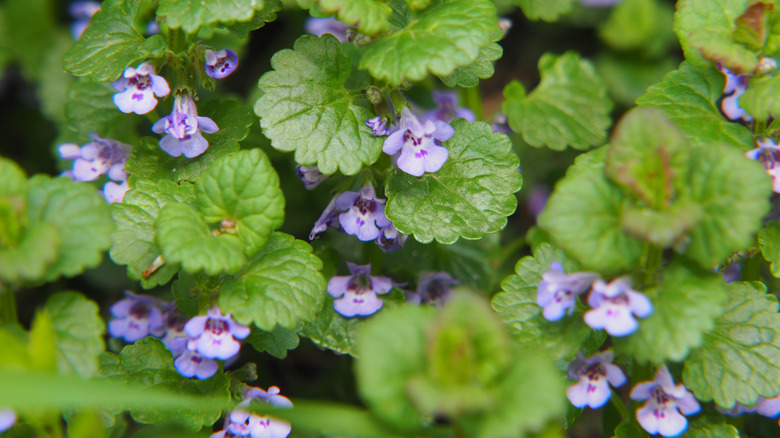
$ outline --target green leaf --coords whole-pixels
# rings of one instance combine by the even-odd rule
[[[668,74],[661,83],[649,88],[647,94],[638,98],[637,103],[642,106],[651,106],[659,109],[686,134],[693,145],[709,147],[711,143],[725,143],[746,150],[754,148],[755,144],[751,131],[741,124],[729,122],[720,112],[716,103],[721,96],[725,81],[724,75],[716,69],[709,66],[702,68],[694,66],[691,62],[686,61],[681,64],[679,69]]]
[[[493,297],[492,306],[504,323],[508,325],[515,339],[525,349],[543,349],[557,360],[566,361],[572,360],[588,339],[600,338],[603,343],[603,332],[596,332],[584,323],[582,316],[584,312],[580,309],[558,321],[548,321],[542,314],[542,309],[537,303],[537,293],[538,285],[542,280],[542,274],[550,269],[552,262],[560,262],[567,273],[579,271],[578,265],[566,257],[563,252],[545,243],[535,250],[533,257],[525,257],[518,261],[515,267],[515,274],[506,277],[501,284],[501,291]]]
[[[65,105],[65,111],[68,130],[77,134],[82,138],[87,139],[90,133],[96,133],[105,138],[133,140],[137,139],[137,125],[142,118],[135,115],[121,113],[113,102],[113,95],[118,92],[107,82],[95,82],[87,80],[75,81],[69,88],[67,101]]]
[[[36,226],[27,228],[23,230],[15,247],[5,246],[0,246],[0,280],[13,284],[20,283],[34,283],[43,280],[47,274],[48,268],[58,260],[62,243],[62,238],[57,228],[53,224],[41,223]]]
[[[135,183],[134,187],[126,193],[122,203],[111,204],[112,216],[118,227],[112,236],[113,244],[109,254],[116,264],[127,265],[128,275],[131,279],[139,280],[145,289],[167,283],[179,270],[179,265],[174,263],[165,263],[156,270],[150,270],[161,255],[154,241],[154,222],[158,218],[160,210],[168,203],[189,204],[194,197],[193,185],[186,182],[179,184],[170,181],[162,180],[155,182],[141,180]]]
[[[297,348],[299,344],[298,330],[285,329],[277,326],[270,332],[257,329],[253,329],[250,335],[244,341],[250,343],[257,352],[265,352],[276,358],[283,359],[287,357],[287,351]]]
[[[736,251],[750,247],[754,244],[755,234],[761,227],[762,219],[769,211],[770,206],[768,200],[772,192],[771,179],[766,177],[763,165],[745,157],[743,153],[733,148],[718,144],[713,144],[705,148],[696,148],[692,156],[689,183],[692,201],[696,202],[703,209],[703,217],[689,235],[691,241],[683,252],[709,270]],[[738,204],[740,208],[733,208]]]
[[[88,268],[96,267],[101,261],[103,252],[108,250],[111,245],[110,235],[114,228],[108,205],[103,197],[97,193],[92,185],[75,182],[64,177],[52,178],[42,175],[36,175],[30,179],[30,189],[28,193],[27,208],[30,226],[34,227],[44,223],[56,227],[62,239],[58,260],[47,269],[46,280],[51,281],[63,275],[69,277],[79,274]]]
[[[776,76],[765,76],[764,77],[752,78],[746,92],[742,95],[738,97],[738,105],[756,119],[763,122],[767,122],[771,117],[776,118],[780,113],[780,105],[775,97],[780,91],[780,82]]]
[[[776,221],[768,221],[765,227],[758,232],[758,243],[764,258],[770,262],[772,275],[776,277],[780,278],[780,222]]]
[[[518,81],[511,82],[504,90],[505,101],[501,107],[507,116],[509,124],[513,131],[520,133],[528,144],[538,147],[545,145],[554,150],[563,150],[568,145],[577,149],[586,149],[594,145],[602,144],[606,139],[606,131],[611,124],[610,115],[612,104],[607,95],[606,87],[590,62],[582,59],[574,52],[568,52],[560,56],[545,54],[539,61],[541,82],[529,95]]]
[[[196,316],[200,311],[200,296],[212,293],[211,288],[205,288],[203,284],[200,284],[194,276],[185,272],[179,272],[177,279],[171,284],[171,291],[175,300],[176,307],[183,313],[190,318]]]
[[[633,421],[631,422],[625,422],[620,424],[615,430],[615,438],[646,438],[650,436],[638,423]]]
[[[360,63],[360,68],[368,70],[372,77],[385,81],[393,85],[399,85],[405,81],[421,81],[429,72],[438,76],[448,76],[458,68],[470,65],[478,58],[481,49],[490,45],[492,32],[496,29],[496,8],[490,0],[440,0],[424,11],[413,15],[411,21],[402,29],[377,40],[368,47]]]
[[[371,36],[385,33],[389,31],[389,25],[388,20],[393,11],[385,2],[378,0],[317,0],[317,7],[324,16],[335,15],[338,20],[348,25],[356,25],[358,30],[362,33]]]
[[[145,40],[142,34],[135,28],[134,21],[139,11],[141,2],[134,0],[107,0],[101,4],[101,9],[92,18],[89,26],[81,37],[63,57],[64,69],[78,76],[89,76],[95,81],[105,81],[117,79],[126,67],[137,61],[143,60],[151,56],[149,48],[144,44]]]
[[[213,99],[199,105],[199,114],[213,119],[220,129],[217,133],[205,135],[210,144],[206,152],[196,158],[176,157],[170,156],[159,147],[159,139],[145,136],[134,148],[127,162],[126,169],[131,175],[129,179],[131,186],[139,179],[184,181],[182,180],[194,181],[218,159],[226,155],[236,152],[239,148],[238,142],[246,138],[255,120],[250,111],[241,101],[233,99]]]
[[[381,152],[382,138],[373,136],[364,121],[375,116],[360,96],[345,89],[344,85],[350,75],[351,65],[349,57],[336,39],[328,34],[320,38],[305,34],[297,40],[293,50],[282,50],[273,56],[271,63],[274,70],[263,75],[258,85],[264,94],[256,102],[255,111],[260,118],[264,134],[270,138],[275,148],[284,151],[295,151],[295,162],[304,165],[317,165],[322,173],[331,174],[338,170],[347,175],[355,174],[365,165],[370,165],[378,159]]]
[[[99,315],[100,310],[96,303],[75,292],[62,292],[51,296],[46,302],[45,307],[51,316],[56,337],[57,359],[57,365],[60,373],[67,374],[74,373],[82,377],[91,377],[97,374],[99,366],[98,356],[105,351],[103,336],[105,329],[105,324]]]
[[[301,335],[306,337],[319,346],[330,350],[339,354],[347,354],[353,356],[357,356],[356,345],[357,334],[368,320],[363,318],[346,318],[336,313],[331,302],[327,302],[322,309],[313,320],[305,323]]]
[[[761,51],[764,47],[771,32],[770,26],[771,26],[770,18],[774,11],[774,5],[770,3],[765,3],[755,2],[749,5],[745,12],[735,21],[735,28],[732,34],[732,38],[736,43],[740,43],[756,51]]]
[[[220,290],[219,304],[222,311],[231,313],[236,320],[244,324],[252,322],[262,330],[271,331],[278,325],[287,329],[294,329],[300,322],[312,320],[322,307],[325,297],[326,282],[320,273],[322,263],[319,258],[312,254],[310,245],[283,233],[274,233],[267,244],[235,278],[225,281]]]
[[[709,67],[712,63],[704,58],[699,49],[693,46],[690,41],[693,32],[702,29],[709,28],[716,32],[720,31],[729,34],[733,31],[735,21],[745,10],[749,0],[723,0],[716,2],[705,0],[681,0],[676,4],[677,10],[674,21],[674,29],[681,43],[685,57],[691,64],[702,68]],[[698,46],[703,48],[707,41],[701,40]]]
[[[128,384],[138,387],[152,388],[182,395],[199,396],[210,399],[211,406],[199,408],[195,405],[183,406],[179,410],[160,409],[153,401],[147,409],[140,406],[129,409],[134,421],[146,424],[156,424],[174,422],[196,431],[217,421],[221,415],[221,409],[213,407],[220,404],[225,407],[230,400],[229,381],[225,374],[220,372],[205,380],[188,379],[180,375],[173,365],[173,358],[169,350],[158,340],[150,336],[125,347],[119,355],[107,354],[103,361],[103,372],[109,380]]]
[[[476,60],[468,66],[456,69],[451,75],[439,77],[445,85],[449,87],[474,87],[478,85],[480,79],[486,79],[492,77],[494,73],[493,63],[502,57],[503,51],[502,47],[498,44],[494,42],[484,48],[482,48]]]
[[[702,401],[714,400],[717,405],[725,409],[731,409],[736,402],[748,406],[754,405],[759,397],[772,398],[780,392],[780,319],[777,297],[766,293],[766,287],[760,283],[731,283],[728,287],[729,296],[725,312],[717,322],[714,330],[705,334],[702,346],[692,352],[685,364],[683,375],[685,385]]]
[[[572,10],[575,0],[513,0],[512,3],[520,7],[526,17],[532,20],[541,20],[550,22],[555,21],[562,15],[568,14]]]
[[[733,41],[732,36],[732,29],[715,26],[707,26],[690,32],[686,41],[690,47],[700,50],[703,57],[709,60],[721,62],[726,67],[736,72],[752,72],[758,67],[759,61],[759,56],[751,50],[743,45]]]
[[[265,11],[265,1],[260,0],[187,0],[183,1],[171,0],[160,0],[160,5],[157,10],[157,17],[163,17],[170,28],[181,28],[189,34],[194,34],[201,26],[213,24],[232,24],[238,22],[246,22],[252,20],[257,11]]]
[[[518,170],[519,160],[511,149],[511,143],[506,135],[492,132],[490,126],[482,122],[470,123],[464,120],[456,120],[452,124],[456,134],[443,145],[449,149],[449,157],[441,169],[434,173],[428,173],[418,178],[396,169],[391,173],[386,183],[385,192],[387,197],[386,214],[398,230],[406,234],[413,234],[418,241],[426,243],[434,239],[442,243],[453,243],[460,237],[476,239],[505,227],[507,216],[514,212],[517,203],[514,193],[522,186],[522,178]]]
[[[616,5],[611,12],[609,18],[599,26],[599,37],[615,50],[637,53],[638,52],[651,56],[663,55],[671,45],[675,43],[676,38],[672,30],[674,10],[672,6],[657,0],[623,0]]]
[[[606,178],[603,171],[603,161],[598,158],[605,156],[606,148],[602,148],[580,156],[569,169],[565,177],[558,182],[538,220],[540,227],[549,233],[551,240],[579,262],[583,268],[600,272],[614,272],[636,266],[642,253],[643,245],[641,241],[624,233],[621,224],[621,215],[625,198],[621,189]]]
[[[631,54],[620,54],[611,52],[604,52],[596,57],[595,62],[596,67],[608,88],[609,94],[617,103],[627,107],[632,107],[636,99],[645,93],[648,87],[662,81],[665,75],[677,67],[677,61],[667,58],[659,59],[647,59]]]
[[[660,248],[665,248],[685,241],[686,234],[697,225],[704,212],[699,205],[689,200],[683,200],[659,210],[643,207],[624,206],[621,217],[621,226],[626,233],[646,241]]]
[[[263,0],[263,7],[261,11],[256,9],[253,19],[247,22],[238,23],[228,26],[228,29],[233,33],[240,38],[247,38],[250,31],[256,30],[264,26],[266,23],[275,21],[277,17],[276,13],[283,8],[281,0]]]
[[[677,262],[672,263],[663,269],[661,281],[657,288],[641,291],[653,302],[653,312],[649,317],[640,321],[638,330],[633,334],[625,338],[612,338],[616,351],[631,356],[641,362],[649,362],[660,365],[667,361],[677,362],[686,358],[690,350],[698,347],[702,343],[703,335],[714,328],[716,319],[723,311],[727,297],[724,283],[720,275],[693,265]]]
[[[0,157],[0,173],[3,177],[0,181],[0,248],[12,247],[17,243],[21,234],[25,221],[26,199],[28,188],[28,181],[25,173],[14,161]]]
[[[708,417],[702,417],[691,423],[682,438],[740,438],[740,433],[733,425],[721,423],[715,425]]]

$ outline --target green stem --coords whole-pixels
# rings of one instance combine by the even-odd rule
[[[14,290],[2,283],[0,283],[0,322],[7,324],[14,324],[18,322],[17,317],[17,313]]]
[[[761,273],[763,261],[763,257],[759,252],[741,263],[740,272],[740,281],[761,281]]]
[[[169,29],[168,34],[168,45],[171,50],[176,53],[180,53],[186,48],[187,42],[187,37],[183,30],[179,29]]]
[[[615,392],[614,390],[611,390],[612,394],[609,400],[616,409],[620,415],[623,422],[626,423],[630,422],[631,416],[626,406],[623,402]]]
[[[466,88],[462,88],[461,94],[464,100],[466,105],[474,114],[477,120],[483,120],[484,114],[482,103],[481,93],[479,85],[474,87]]]

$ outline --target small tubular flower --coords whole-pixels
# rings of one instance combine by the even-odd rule
[[[196,351],[205,358],[215,358],[224,360],[233,356],[239,352],[241,344],[238,340],[246,338],[250,332],[249,327],[237,323],[229,314],[223,315],[217,307],[208,310],[207,315],[196,316],[186,323],[184,330],[190,338],[187,344],[187,350]]]
[[[285,438],[291,433],[291,426],[288,422],[269,416],[255,414],[251,414],[242,408],[248,407],[252,401],[257,401],[277,407],[286,408],[292,408],[293,404],[288,398],[280,395],[280,389],[276,386],[270,386],[267,392],[259,388],[253,387],[249,387],[244,390],[244,400],[231,413],[229,417],[229,423],[235,425],[240,425],[246,427],[249,431],[252,438]]]
[[[206,61],[205,66],[206,74],[213,78],[220,79],[228,76],[238,67],[238,58],[235,52],[230,49],[225,49],[218,51],[213,51],[208,49],[204,52]]]
[[[215,360],[205,357],[195,351],[185,350],[174,362],[174,366],[181,375],[188,378],[195,377],[201,380],[206,379],[214,375],[218,369],[218,365]]]
[[[109,181],[104,185],[103,190],[103,195],[109,203],[122,203],[124,196],[130,188],[126,180],[119,184],[115,183],[117,182]]]
[[[473,112],[469,109],[457,106],[457,94],[453,91],[446,91],[432,90],[432,97],[438,108],[424,113],[422,117],[423,120],[441,121],[448,124],[457,118],[462,118],[470,122],[474,122],[476,118]]]
[[[566,274],[560,262],[552,262],[550,269],[543,274],[537,290],[537,304],[543,308],[543,315],[547,320],[555,321],[563,317],[566,312],[570,315],[574,312],[576,305],[576,297],[589,289],[594,281],[599,279],[598,274],[585,272]]]
[[[652,435],[659,434],[666,437],[675,437],[684,432],[687,427],[687,419],[682,415],[691,415],[699,412],[700,406],[693,394],[682,384],[675,385],[666,365],[657,370],[654,381],[637,384],[631,391],[630,396],[632,400],[647,400],[646,404],[637,410],[636,415],[638,421],[643,428]]]
[[[441,168],[448,158],[449,150],[439,144],[448,140],[455,134],[453,128],[448,124],[439,120],[434,121],[428,120],[421,122],[408,108],[404,108],[399,123],[399,129],[389,135],[383,145],[383,151],[391,156],[400,152],[396,162],[398,167],[403,171],[414,176],[421,176],[427,172],[436,172]]]
[[[341,211],[336,206],[336,198],[333,198],[315,223],[309,235],[309,240],[313,240],[317,238],[317,235],[322,233],[330,227],[341,229],[338,219]]]
[[[150,63],[144,62],[136,68],[129,67],[124,70],[122,77],[112,83],[112,86],[119,92],[114,94],[113,101],[122,112],[127,113],[146,114],[155,108],[157,104],[157,100],[154,96],[161,97],[167,96],[171,91],[166,81],[162,76],[156,75],[154,66]]]
[[[186,158],[192,158],[200,155],[205,152],[209,144],[200,132],[211,133],[217,132],[219,128],[213,120],[207,117],[198,116],[195,103],[190,94],[176,93],[173,112],[168,116],[162,118],[153,125],[152,131],[159,134],[164,133],[168,134],[160,140],[160,147],[171,156],[177,157],[183,154]]]
[[[767,173],[773,180],[773,191],[776,193],[780,193],[780,148],[770,137],[756,142],[758,147],[748,151],[745,153],[747,157],[764,163]]]
[[[307,190],[311,190],[315,188],[323,181],[328,177],[328,175],[322,174],[319,170],[317,166],[305,166],[297,165],[296,168],[296,173],[299,179],[301,179],[304,185]]]
[[[626,381],[626,377],[620,368],[611,363],[613,359],[613,353],[609,351],[598,353],[586,358],[580,350],[575,360],[568,366],[568,375],[570,379],[580,380],[577,384],[570,386],[567,390],[567,397],[574,406],[580,408],[588,406],[594,409],[602,407],[609,399],[611,395],[610,384],[614,387],[621,387]]]
[[[399,249],[403,246],[408,237],[409,236],[399,232],[392,223],[382,228],[379,236],[375,240],[375,244],[384,252],[388,252]]]
[[[104,139],[93,133],[90,135],[93,141],[80,147],[72,143],[61,144],[58,148],[59,155],[65,160],[74,160],[73,169],[67,174],[76,181],[93,181],[105,174],[114,181],[125,181],[128,175],[125,169],[125,164],[131,150],[131,146],[109,139]]]
[[[339,215],[339,222],[344,231],[348,234],[357,236],[362,241],[369,241],[377,239],[380,235],[381,228],[391,225],[384,212],[384,205],[386,200],[377,198],[375,190],[371,183],[367,183],[359,192],[347,191],[336,197],[334,205],[338,210],[347,210]]]
[[[593,283],[593,287],[588,299],[588,304],[594,308],[585,313],[584,320],[589,326],[595,329],[603,329],[613,336],[625,336],[631,334],[639,327],[633,315],[642,318],[649,316],[653,310],[651,302],[642,294],[631,289],[629,280],[625,277],[621,277],[607,284],[601,280],[597,280]]]
[[[453,278],[446,272],[435,272],[431,273],[426,273],[420,276],[415,292],[410,292],[406,294],[407,302],[418,304],[426,304],[433,305],[440,307],[447,303],[452,295],[452,286],[459,284],[459,281]]]
[[[120,338],[131,343],[149,335],[162,336],[165,330],[162,311],[160,310],[161,302],[155,297],[144,295],[136,295],[129,291],[125,291],[127,298],[120,300],[111,307],[110,311],[114,318],[109,322],[108,327],[109,334],[113,337]]]
[[[745,112],[738,104],[738,100],[747,90],[749,80],[750,76],[746,74],[742,74],[738,75],[734,74],[727,68],[718,63],[717,68],[724,74],[726,81],[723,92],[725,96],[721,102],[721,108],[724,114],[728,119],[733,121],[740,120],[747,122],[751,121],[753,117]]]
[[[366,125],[372,129],[372,136],[386,136],[389,134],[389,130],[385,121],[383,117],[378,116],[373,118],[366,120]]]
[[[332,17],[328,18],[321,18],[309,17],[305,24],[305,31],[310,34],[321,36],[325,34],[330,34],[337,38],[341,42],[345,42],[347,39],[347,32],[348,26]]]
[[[377,295],[386,294],[392,289],[393,285],[390,277],[376,276],[370,276],[371,265],[358,265],[347,262],[351,275],[347,276],[334,276],[329,280],[327,290],[334,299],[334,309],[344,317],[367,316],[375,313],[383,306],[383,302]]]
[[[181,355],[186,350],[186,346],[189,338],[184,329],[188,319],[178,308],[173,302],[168,307],[167,311],[163,314],[165,334],[160,339],[171,352],[174,357]]]

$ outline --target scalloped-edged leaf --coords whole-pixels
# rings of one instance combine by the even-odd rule
[[[603,272],[614,272],[636,266],[642,253],[643,242],[623,232],[621,225],[621,216],[625,197],[621,188],[607,179],[603,171],[603,158],[607,148],[603,148],[580,156],[569,169],[565,177],[558,182],[538,220],[540,227],[548,233],[555,244],[577,260],[583,268]]]
[[[539,60],[540,84],[528,95],[524,87],[517,81],[511,82],[504,90],[505,99],[502,108],[513,131],[521,133],[525,142],[533,146],[540,147],[544,145],[554,150],[564,150],[567,145],[577,149],[585,149],[605,142],[608,128],[611,124],[610,113],[613,104],[608,97],[606,87],[590,62],[582,59],[576,52],[568,52],[560,56],[546,54]]]
[[[580,309],[558,321],[548,321],[542,314],[542,309],[537,303],[537,293],[538,285],[542,280],[542,274],[550,269],[551,263],[560,262],[567,273],[579,271],[577,264],[566,257],[563,252],[545,243],[539,246],[534,252],[534,257],[528,256],[518,261],[515,267],[515,274],[506,277],[501,284],[501,291],[493,297],[492,306],[510,330],[517,342],[521,345],[531,349],[542,348],[555,358],[564,361],[571,360],[587,341],[592,340],[599,346],[605,337],[604,332],[595,331],[585,324],[582,317],[584,311]]]
[[[608,19],[601,24],[598,29],[600,38],[615,50],[636,53],[641,53],[649,57],[659,57],[665,53],[671,44],[676,43],[676,37],[672,30],[674,10],[673,6],[661,0],[621,0],[612,10]],[[657,58],[652,61],[657,62]]]
[[[28,188],[28,181],[25,172],[14,161],[0,157],[0,175],[4,175],[0,182],[0,248],[13,247],[19,240],[25,223],[26,199]]]
[[[45,305],[51,317],[56,338],[57,358],[57,365],[60,373],[65,374],[74,373],[82,377],[91,377],[97,374],[99,366],[99,355],[105,351],[105,345],[103,337],[106,326],[99,314],[100,310],[97,304],[80,294],[73,292],[63,292],[50,296]]]
[[[440,0],[423,11],[416,13],[405,27],[372,43],[366,51],[360,63],[360,69],[367,69],[372,77],[398,86],[405,81],[418,81],[424,79],[429,72],[438,76],[448,76],[458,68],[472,64],[480,54],[480,50],[491,43],[491,36],[496,27],[496,8],[490,0]]]
[[[250,31],[256,30],[262,27],[267,23],[275,21],[277,17],[276,13],[282,9],[284,4],[279,0],[263,0],[263,6],[261,10],[256,9],[252,21],[237,23],[227,26],[227,29],[240,38],[247,38]]]
[[[174,0],[160,0],[160,4],[157,10],[157,17],[164,17],[166,24],[172,28],[180,28],[191,34],[196,32],[201,26],[215,24],[231,24],[239,22],[246,22],[252,20],[257,11],[263,11],[265,7],[265,0],[186,0],[182,1]]]
[[[712,29],[730,33],[734,30],[736,20],[746,9],[749,0],[721,0],[714,2],[707,0],[678,0],[677,9],[674,20],[674,29],[681,43],[686,59],[692,64],[701,67],[707,67],[711,65],[711,61],[706,60],[699,49],[692,46],[689,40],[693,31],[708,27]],[[700,42],[706,44],[706,39]],[[699,47],[707,47],[700,44]]]
[[[717,322],[715,329],[705,334],[702,346],[691,352],[683,371],[684,384],[702,401],[714,400],[717,405],[725,409],[731,409],[736,402],[746,406],[754,405],[759,397],[772,398],[780,392],[780,316],[777,299],[774,295],[766,293],[766,287],[760,283],[731,283],[728,287],[728,299],[725,312]]]
[[[287,352],[298,347],[299,343],[298,330],[285,329],[278,326],[269,332],[255,328],[244,341],[252,345],[255,350],[259,352],[265,352],[276,358],[283,359],[287,357]]]
[[[389,19],[392,13],[392,9],[384,1],[378,0],[317,0],[316,5],[319,13],[325,16],[334,15],[342,22],[348,25],[356,25],[357,29],[363,34],[371,36],[386,33],[389,29]]]
[[[356,342],[357,334],[361,327],[368,321],[364,318],[345,318],[334,311],[332,304],[328,303],[323,308],[317,315],[315,319],[306,323],[300,335],[307,337],[316,344],[323,348],[326,348],[338,354],[347,354],[353,356],[357,356],[356,347]]]
[[[249,108],[239,100],[233,99],[213,99],[199,105],[199,115],[212,118],[220,128],[218,132],[211,134],[206,134],[205,138],[209,141],[209,147],[206,152],[196,158],[173,157],[164,152],[159,146],[159,139],[151,137],[143,137],[139,144],[135,145],[126,164],[126,169],[130,175],[129,179],[131,186],[140,179],[181,181],[185,180],[194,181],[218,159],[239,149],[238,142],[246,138],[252,124],[256,122]]]
[[[213,409],[218,405],[227,406],[230,401],[229,380],[224,373],[220,372],[205,380],[189,379],[182,376],[173,366],[173,358],[169,350],[158,339],[147,337],[127,346],[118,354],[108,353],[101,358],[101,373],[110,380],[148,388],[156,388],[186,395],[196,395],[212,402],[198,410],[198,405],[182,406],[179,410],[162,409],[154,407],[130,410],[133,419],[143,424],[161,424],[173,422],[180,424],[193,431],[197,431],[214,423],[222,414],[222,409]]]
[[[698,67],[687,61],[681,64],[678,70],[669,73],[662,82],[650,87],[646,94],[637,99],[637,103],[642,106],[651,106],[659,109],[685,133],[694,145],[707,147],[713,143],[725,143],[745,150],[755,148],[755,142],[749,129],[740,124],[731,122],[722,115],[716,103],[721,96],[725,82],[723,74],[710,66],[703,68]]]
[[[733,41],[732,36],[732,29],[714,26],[707,26],[690,32],[686,41],[690,47],[700,50],[704,58],[716,62],[720,62],[726,67],[735,72],[752,72],[759,66],[759,56],[751,50],[743,45]]]
[[[690,242],[684,250],[685,255],[694,259],[704,267],[710,269],[734,252],[753,246],[755,233],[761,228],[763,218],[769,211],[770,205],[768,200],[772,192],[771,178],[767,178],[763,165],[745,157],[743,153],[733,148],[719,144],[712,144],[705,148],[697,148],[692,155],[689,183],[692,200],[700,206],[703,211],[702,217],[697,225],[689,234]]]
[[[137,61],[143,60],[151,56],[154,49],[160,49],[147,42],[141,33],[135,28],[134,21],[140,7],[140,2],[136,0],[107,0],[101,4],[101,9],[92,18],[89,26],[81,37],[63,57],[64,69],[79,77],[89,75],[94,81],[104,81],[117,79],[126,67]],[[159,38],[153,38],[149,42],[158,42]]]
[[[111,204],[112,216],[118,227],[112,236],[113,244],[109,254],[115,263],[127,266],[128,276],[141,282],[142,286],[146,289],[167,283],[179,270],[179,265],[171,262],[165,263],[157,269],[152,269],[156,260],[161,254],[154,241],[154,223],[163,207],[170,203],[189,204],[194,197],[193,185],[186,182],[179,184],[165,180],[154,182],[142,180],[137,182],[133,188],[125,194],[122,203]]]
[[[769,221],[764,228],[759,231],[758,236],[758,242],[764,259],[770,262],[771,271],[773,276],[780,278],[780,222],[776,221]]]
[[[555,21],[562,15],[569,13],[575,3],[575,0],[513,0],[512,3],[520,7],[526,17],[532,20],[541,20],[550,22]]]
[[[774,76],[763,76],[765,77],[754,78],[750,80],[749,86],[744,94],[738,97],[738,102],[739,106],[756,119],[761,121],[766,122],[771,118],[777,118],[780,113],[780,103],[776,97],[780,92],[780,77]]]
[[[305,34],[297,40],[293,50],[283,50],[275,54],[270,62],[274,71],[263,74],[258,85],[263,93],[255,105],[255,112],[260,118],[264,134],[271,139],[274,148],[284,151],[295,151],[295,161],[303,165],[317,165],[321,173],[332,174],[338,170],[347,175],[356,174],[365,165],[370,165],[378,159],[381,152],[382,138],[373,136],[364,121],[375,116],[361,97],[347,90],[344,85],[350,75],[351,61],[341,44],[330,34],[320,38]]]
[[[322,267],[322,261],[312,253],[311,246],[304,242],[282,233],[274,233],[267,244],[256,256],[251,259],[245,269],[234,278],[227,280],[220,289],[219,304],[223,312],[230,312],[237,321],[246,324],[252,322],[262,330],[272,331],[277,325],[287,329],[295,328],[301,322],[312,320],[322,307],[325,297],[326,282],[320,271]]]
[[[506,135],[492,132],[490,126],[482,122],[470,123],[461,119],[451,123],[456,134],[443,145],[449,149],[449,157],[441,169],[433,173],[427,173],[421,177],[415,177],[395,169],[387,179],[385,193],[388,199],[385,212],[398,230],[406,234],[413,234],[418,241],[425,243],[435,240],[442,243],[453,243],[460,237],[474,240],[504,227],[508,216],[514,212],[517,202],[514,193],[522,187],[522,177],[518,171],[519,159],[511,149],[511,143]]]
[[[62,238],[57,227],[47,223],[41,223],[36,226],[26,228],[21,234],[15,247],[0,246],[0,280],[10,283],[38,282],[46,276],[49,267],[59,259],[62,242]]]
[[[459,86],[462,87],[474,87],[478,85],[480,79],[487,79],[493,76],[494,72],[493,62],[497,61],[503,55],[503,49],[498,43],[493,43],[480,50],[479,56],[473,63],[465,67],[456,69],[451,75],[439,77],[446,86],[451,87]]]
[[[36,175],[30,179],[30,189],[28,193],[27,209],[30,227],[34,227],[42,223],[50,224],[56,227],[62,239],[58,260],[47,269],[46,280],[50,281],[62,276],[70,277],[82,273],[85,269],[97,266],[102,260],[103,252],[108,250],[111,245],[110,236],[115,226],[111,220],[109,207],[104,198],[95,191],[91,184],[79,183],[63,177],[53,178],[42,175]]]
[[[613,338],[613,343],[617,351],[630,356],[642,362],[651,362],[655,364],[662,364],[666,361],[678,362],[687,357],[690,350],[698,347],[702,343],[703,335],[714,328],[716,319],[723,311],[727,296],[722,276],[696,266],[678,262],[673,262],[663,270],[661,282],[656,289],[641,291],[653,302],[653,313],[647,318],[640,320],[638,331],[625,338]]]

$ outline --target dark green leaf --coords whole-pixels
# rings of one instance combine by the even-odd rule
[[[514,0],[511,2],[520,7],[525,15],[532,20],[542,20],[551,22],[557,20],[561,15],[568,14],[571,10],[576,0]]]
[[[250,344],[259,352],[265,352],[277,358],[282,359],[287,358],[287,351],[295,349],[299,344],[298,330],[285,329],[278,326],[269,332],[255,328],[253,328],[251,333],[244,341]]]
[[[772,275],[780,278],[780,222],[776,221],[769,221],[764,228],[759,231],[758,236],[758,240],[759,246],[763,255],[764,259],[770,262]]]
[[[694,31],[709,28],[716,32],[721,32],[730,39],[730,35],[734,28],[736,20],[745,10],[749,0],[723,0],[716,2],[712,2],[705,0],[680,0],[677,4],[677,11],[674,22],[674,29],[681,43],[686,59],[693,65],[700,67],[709,67],[712,63],[704,58],[699,49],[692,46],[690,39]],[[699,48],[709,47],[706,40],[702,39]],[[714,40],[711,47],[715,47],[720,43]]]
[[[157,15],[164,18],[167,24],[173,28],[182,28],[186,33],[194,34],[201,26],[213,24],[231,24],[239,22],[246,22],[252,20],[257,11],[265,11],[265,1],[261,0],[187,0],[183,1],[169,0],[160,0],[160,5],[157,11]]]

